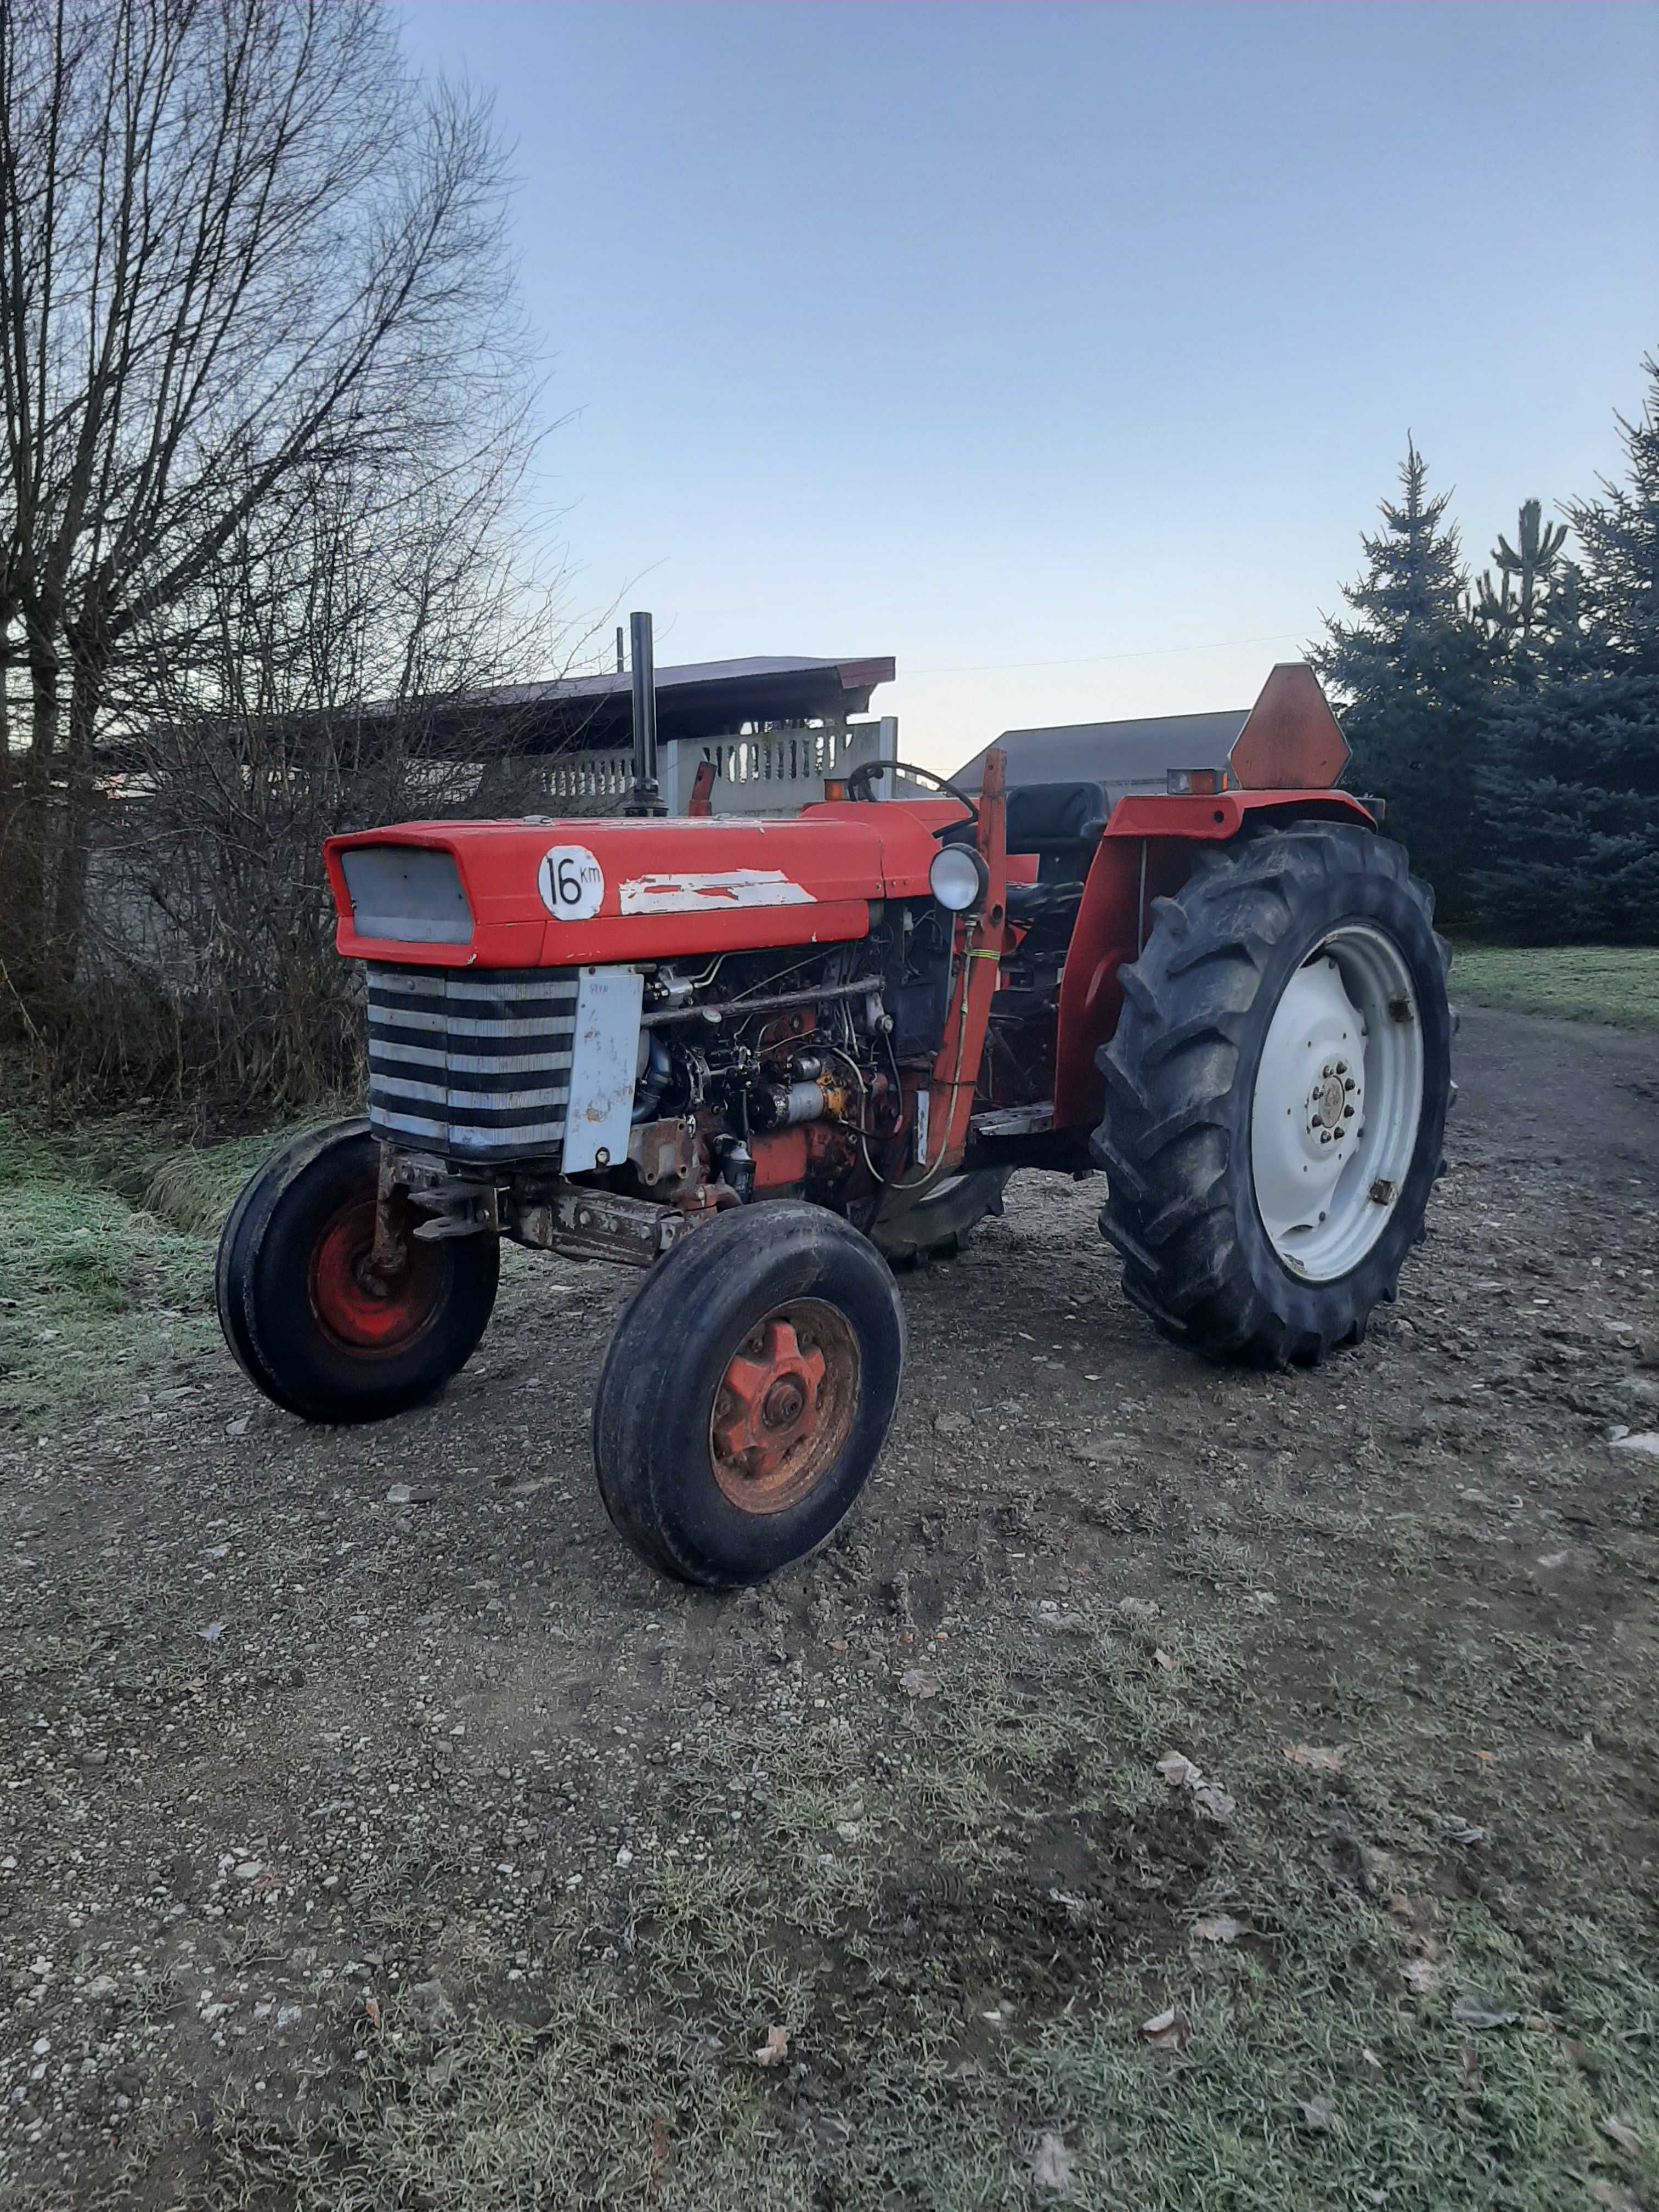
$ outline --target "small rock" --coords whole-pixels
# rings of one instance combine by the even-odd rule
[[[1622,1450],[1638,1452],[1659,1459],[1659,1431],[1646,1431],[1626,1435],[1616,1436],[1611,1440],[1613,1448]]]
[[[257,1880],[264,1870],[263,1863],[254,1859],[247,1859],[238,1863],[234,1869],[235,1877],[239,1881],[252,1882]]]
[[[1234,1943],[1243,1931],[1242,1923],[1230,1915],[1218,1914],[1202,1917],[1194,1922],[1192,1931],[1194,1937],[1203,1941],[1228,1945]]]
[[[1075,2155],[1067,2147],[1060,2135],[1047,2131],[1040,2138],[1031,2161],[1032,2179],[1038,2187],[1054,2195],[1064,2195],[1069,2192],[1074,2175]]]
[[[1459,2025],[1478,2031],[1491,2030],[1516,2023],[1520,2016],[1516,2011],[1494,2009],[1480,1999],[1464,1995],[1457,2000],[1452,2008],[1452,2020]]]

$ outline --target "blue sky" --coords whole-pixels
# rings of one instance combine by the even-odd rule
[[[490,87],[521,178],[514,216],[526,297],[551,369],[549,409],[568,417],[545,444],[535,493],[572,567],[574,606],[650,606],[662,663],[750,652],[896,655],[900,681],[878,696],[914,757],[951,766],[1007,726],[1245,703],[1274,658],[1295,657],[1348,575],[1412,428],[1478,556],[1528,494],[1553,504],[1619,465],[1613,410],[1641,404],[1640,356],[1659,348],[1659,6],[1043,4],[1042,0],[832,0],[832,4],[409,0],[398,10],[413,58]]]

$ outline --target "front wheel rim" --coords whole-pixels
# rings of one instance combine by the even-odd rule
[[[1331,932],[1302,961],[1275,1006],[1255,1074],[1250,1124],[1252,1180],[1258,1215],[1276,1255],[1289,1273],[1310,1281],[1329,1282],[1350,1272],[1373,1249],[1395,1217],[1415,1152],[1424,1099],[1425,1062],[1420,1002],[1407,957],[1392,936],[1370,925],[1352,924]]]
[[[374,1243],[376,1200],[370,1195],[343,1204],[323,1226],[313,1247],[308,1272],[308,1291],[312,1312],[323,1334],[342,1350],[359,1358],[386,1358],[402,1352],[429,1327],[442,1300],[443,1262],[431,1244],[415,1242],[410,1233],[413,1222],[403,1223],[404,1259],[398,1273],[383,1282],[374,1275],[368,1264]]]
[[[850,1435],[859,1400],[861,1362],[857,1336],[841,1311],[818,1300],[799,1300],[776,1308],[748,1330],[732,1353],[717,1386],[709,1419],[709,1459],[716,1484],[728,1501],[747,1513],[769,1516],[796,1504],[822,1481],[840,1456]]]

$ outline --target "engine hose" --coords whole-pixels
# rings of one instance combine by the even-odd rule
[[[976,917],[969,925],[962,963],[962,999],[958,1018],[958,1035],[955,1063],[948,1091],[952,1104],[960,1083],[969,1012],[969,998],[975,957],[998,957],[994,954],[975,953],[973,939],[980,925]],[[937,1158],[915,1180],[895,1179],[890,1187],[894,1190],[913,1194],[924,1192],[940,1178],[949,1146],[942,1142]]]

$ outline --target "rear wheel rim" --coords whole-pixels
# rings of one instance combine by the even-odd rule
[[[1254,1081],[1250,1132],[1253,1188],[1258,1214],[1275,1255],[1291,1274],[1313,1282],[1332,1281],[1352,1270],[1371,1252],[1393,1218],[1413,1158],[1421,1120],[1425,1070],[1421,1011],[1409,963],[1396,940],[1375,926],[1353,924],[1333,931],[1301,962],[1274,1008]]]
[[[819,1301],[804,1299],[777,1307],[749,1329],[730,1358],[716,1388],[708,1425],[711,1468],[722,1495],[744,1511],[759,1515],[775,1514],[799,1503],[822,1481],[838,1460],[852,1431],[859,1398],[861,1361],[857,1336],[841,1311]]]
[[[320,1328],[335,1344],[359,1356],[388,1357],[403,1350],[430,1325],[442,1300],[444,1263],[436,1249],[414,1241],[409,1222],[398,1224],[405,1256],[398,1272],[381,1281],[366,1266],[374,1243],[376,1202],[373,1194],[343,1204],[324,1226],[313,1246],[308,1283],[311,1308]]]

